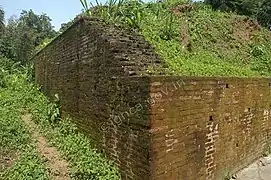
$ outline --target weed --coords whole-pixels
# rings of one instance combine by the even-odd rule
[[[270,155],[271,153],[271,141],[269,140],[265,145],[263,151],[263,156],[266,157]]]
[[[232,179],[232,175],[228,170],[226,174],[223,179],[224,180],[231,180]]]
[[[83,5],[84,11],[87,15],[91,16],[91,13],[87,0],[80,0],[82,7]]]

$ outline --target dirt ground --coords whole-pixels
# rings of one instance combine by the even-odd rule
[[[69,179],[68,166],[68,162],[62,158],[61,157],[55,147],[51,147],[48,143],[45,137],[41,136],[38,130],[38,128],[36,124],[32,121],[30,113],[22,116],[22,119],[29,128],[33,138],[35,139],[37,149],[41,156],[46,159],[46,166],[49,171],[52,180],[67,180]]]
[[[241,180],[271,180],[271,156],[267,157],[264,157],[258,160],[249,166],[238,173],[236,174],[236,178],[234,179]]]
[[[1,174],[8,168],[9,168],[18,157],[18,154],[17,153],[13,151],[11,152],[7,150],[3,149],[5,148],[0,148],[0,177],[1,179]]]

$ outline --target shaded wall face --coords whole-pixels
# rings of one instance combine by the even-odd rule
[[[151,128],[152,135],[151,142],[152,156],[153,162],[152,171],[154,179],[166,179],[195,180],[206,179],[210,180],[223,178],[229,172],[236,172],[250,163],[257,158],[261,156],[270,133],[270,127],[271,123],[270,116],[270,79],[206,78],[197,78],[155,77],[150,79],[150,94],[153,100],[150,110]]]
[[[96,143],[99,150],[103,151],[117,164],[120,169],[123,179],[150,179],[149,152],[149,137],[148,104],[146,100],[149,95],[149,78],[142,78],[130,77],[131,75],[140,74],[155,60],[155,56],[146,42],[139,37],[120,30],[101,25],[99,22],[93,22],[83,21],[72,27],[58,38],[35,57],[35,72],[36,82],[41,86],[45,94],[52,98],[55,94],[59,94],[62,113],[66,116],[71,116],[81,130],[89,136]]]

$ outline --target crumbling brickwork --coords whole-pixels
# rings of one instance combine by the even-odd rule
[[[59,94],[62,112],[64,116],[70,116],[82,131],[86,134],[97,144],[97,148],[106,153],[110,159],[114,161],[119,168],[123,179],[146,180],[152,179],[159,180],[213,180],[220,179],[229,172],[235,172],[247,165],[260,156],[270,135],[270,99],[271,79],[229,78],[187,77],[178,77],[150,74],[149,69],[162,69],[166,66],[155,53],[150,45],[139,35],[132,31],[119,27],[107,25],[98,19],[81,18],[77,22],[34,57],[36,82],[42,86],[42,90],[50,97]]]

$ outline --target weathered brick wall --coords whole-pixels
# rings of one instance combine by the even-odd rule
[[[211,78],[189,77],[150,77],[150,94],[153,100],[150,110],[150,117],[152,130],[151,147],[153,163],[153,174],[156,179],[204,180],[221,179],[229,172],[234,173],[247,165],[262,155],[265,144],[270,134],[270,104],[271,106],[270,83],[271,79]]]
[[[147,74],[149,66],[163,66],[163,64],[151,47],[143,38],[132,31],[126,30],[119,27],[105,25],[101,20],[81,18],[75,24],[34,57],[36,82],[41,85],[44,92],[51,97],[55,94],[59,94],[62,114],[71,116],[79,126],[81,130],[91,137],[97,144],[99,149],[104,150],[109,157],[114,160],[121,170],[123,179],[147,179],[150,177],[149,154],[149,128],[147,110],[147,106],[141,106],[148,95],[148,90],[149,86],[148,79],[136,78],[132,80],[125,78]],[[141,110],[141,115],[135,112]],[[139,102],[140,106],[136,106]],[[131,111],[128,107],[132,107]]]
[[[150,179],[189,180],[205,180],[220,179],[228,172],[234,172],[245,166],[261,155],[265,144],[269,136],[271,123],[270,118],[270,79],[178,77],[164,76],[152,76],[148,74],[148,68],[155,66],[156,69],[164,68],[164,64],[145,40],[134,32],[117,27],[106,25],[99,20],[82,18],[34,57],[36,82],[42,86],[42,90],[50,97],[59,94],[62,112],[66,116],[71,116],[81,130],[93,139],[99,149],[104,151],[120,168],[123,179],[146,180]]]

